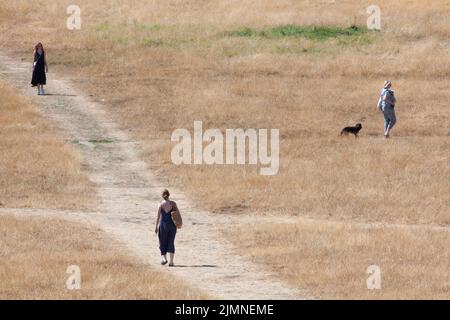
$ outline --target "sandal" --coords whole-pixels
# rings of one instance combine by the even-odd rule
[[[174,267],[174,263],[170,263],[169,266],[170,267]]]
[[[161,263],[161,265],[165,265],[169,262],[166,260],[162,260]]]

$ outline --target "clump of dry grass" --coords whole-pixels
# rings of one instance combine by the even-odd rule
[[[103,233],[95,228],[54,219],[35,218],[11,216],[2,216],[0,226],[0,257],[2,265],[0,269],[0,299],[162,299],[197,299],[206,298],[203,294],[189,288],[176,279],[151,269],[146,265],[122,253],[117,244]],[[79,265],[81,273],[81,290],[67,290],[66,282],[70,275],[65,272],[70,265]]]
[[[85,209],[95,205],[95,191],[91,183],[81,171],[80,157],[75,150],[58,139],[54,131],[45,121],[34,106],[10,87],[3,82],[0,82],[0,95],[2,96],[0,120],[0,152],[2,156],[0,160],[0,206],[11,207],[71,208]]]
[[[228,233],[231,240],[236,243],[238,250],[243,254],[259,262],[266,263],[281,277],[290,284],[301,289],[305,289],[316,298],[333,299],[448,299],[450,292],[450,250],[448,246],[450,235],[447,231],[430,231],[402,228],[384,228],[370,229],[344,224],[335,224],[323,222],[310,223],[243,226]],[[367,268],[372,265],[378,266],[381,271],[381,290],[368,290],[366,281],[368,277]]]

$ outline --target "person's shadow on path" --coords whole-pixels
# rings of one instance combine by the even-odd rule
[[[46,93],[42,96],[53,96],[68,97],[75,97],[78,95],[70,94],[62,94]]]
[[[176,267],[181,268],[216,268],[219,266],[215,265],[175,265],[172,267],[170,268],[178,268]]]

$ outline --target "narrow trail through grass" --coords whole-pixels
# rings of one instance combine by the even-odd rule
[[[82,164],[90,178],[95,184],[100,200],[98,210],[94,212],[78,212],[66,211],[62,214],[56,213],[57,217],[87,224],[94,224],[110,234],[127,250],[151,267],[161,269],[157,239],[153,231],[160,192],[165,185],[156,178],[138,155],[141,148],[137,142],[132,140],[112,120],[105,106],[94,102],[77,90],[67,81],[54,74],[48,81],[48,92],[57,94],[37,97],[34,89],[29,87],[29,65],[10,58],[6,55],[0,53],[0,77],[20,89],[23,93],[36,101],[43,115],[60,130],[60,134],[68,141],[83,141],[89,143],[77,144],[82,155]],[[200,290],[213,298],[224,299],[302,299],[311,298],[308,294],[281,282],[270,272],[235,253],[233,245],[222,236],[222,229],[228,225],[233,225],[233,215],[224,215],[220,218],[196,207],[178,190],[171,188],[171,192],[182,211],[186,224],[178,234],[176,244],[178,248],[176,255],[177,268],[162,269],[178,277],[192,287]],[[30,214],[49,216],[52,211],[29,209]],[[24,210],[18,210],[17,214],[23,214]],[[109,143],[93,143],[88,141],[105,142]],[[7,210],[9,214],[16,210]]]

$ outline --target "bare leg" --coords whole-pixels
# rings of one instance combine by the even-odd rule
[[[166,255],[162,255],[162,260],[161,264],[164,265],[167,263],[167,256]]]
[[[169,266],[173,266],[174,264],[174,253],[169,253],[169,257],[170,261],[169,262]]]

